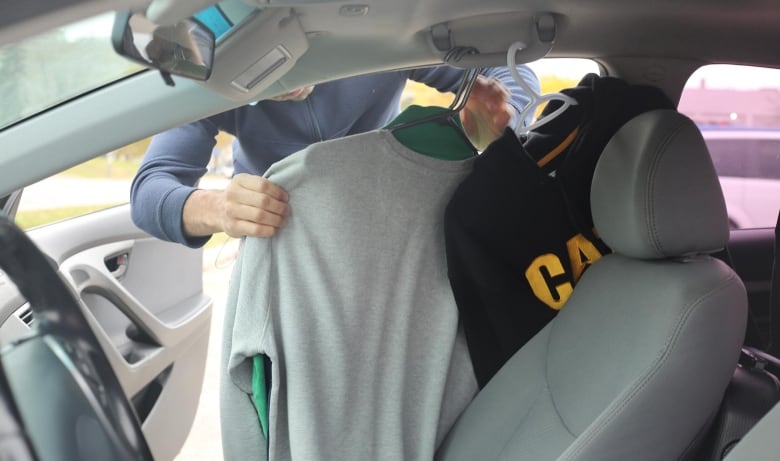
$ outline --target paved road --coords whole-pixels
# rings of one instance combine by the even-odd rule
[[[220,352],[222,332],[223,316],[229,278],[233,263],[229,261],[234,249],[227,247],[219,254],[219,250],[209,250],[204,255],[204,291],[210,295],[214,301],[211,329],[203,388],[198,409],[192,429],[184,446],[175,461],[223,461],[219,423],[219,402],[218,397]],[[219,263],[215,266],[217,259]]]

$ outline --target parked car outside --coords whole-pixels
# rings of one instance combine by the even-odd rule
[[[750,228],[773,227],[780,207],[780,130],[722,129],[711,129],[703,126],[702,133],[711,154],[715,168],[720,178],[732,228]]]

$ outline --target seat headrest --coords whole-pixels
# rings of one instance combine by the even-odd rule
[[[673,110],[655,110],[637,116],[621,127],[605,147],[595,170],[591,192],[591,202],[594,225],[599,235],[615,252],[631,257],[643,259],[669,258],[718,251],[726,245],[729,236],[727,212],[719,181],[707,148],[699,130],[690,119]]]

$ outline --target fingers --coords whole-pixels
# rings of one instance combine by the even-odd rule
[[[477,102],[489,110],[501,110],[503,104],[509,101],[511,95],[508,89],[497,79],[493,77],[489,78],[479,75],[470,94],[469,102]]]
[[[508,103],[510,94],[508,90],[495,78],[489,79],[479,75],[464,109],[461,113],[461,118],[465,131],[476,147],[482,150],[493,141],[498,138],[509,123],[513,112],[512,106]]]
[[[272,226],[258,224],[247,221],[234,221],[231,225],[231,227],[225,229],[225,233],[231,237],[236,238],[240,238],[246,236],[252,237],[269,238],[274,236],[278,232],[280,228]]]
[[[252,192],[256,192],[261,194],[268,195],[278,200],[286,202],[289,199],[287,193],[280,187],[264,177],[242,173],[234,177],[229,187],[235,185]]]
[[[507,106],[511,95],[509,91],[501,82],[494,78],[487,78],[479,75],[466,105],[475,115],[493,123],[498,124],[503,121],[508,122],[509,118],[507,115],[511,116],[511,106]],[[498,129],[503,130],[505,124]]]
[[[263,237],[269,237],[275,235],[278,230],[285,226],[291,211],[287,202],[289,198],[287,192],[277,185],[262,177],[245,174],[240,174],[233,178],[225,191],[225,199],[223,215],[223,225],[225,232],[234,237],[248,236]]]

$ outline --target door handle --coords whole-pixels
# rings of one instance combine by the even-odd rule
[[[125,275],[129,261],[129,253],[122,253],[115,256],[109,257],[104,260],[105,265],[111,274],[113,276],[117,279],[121,279]]]

